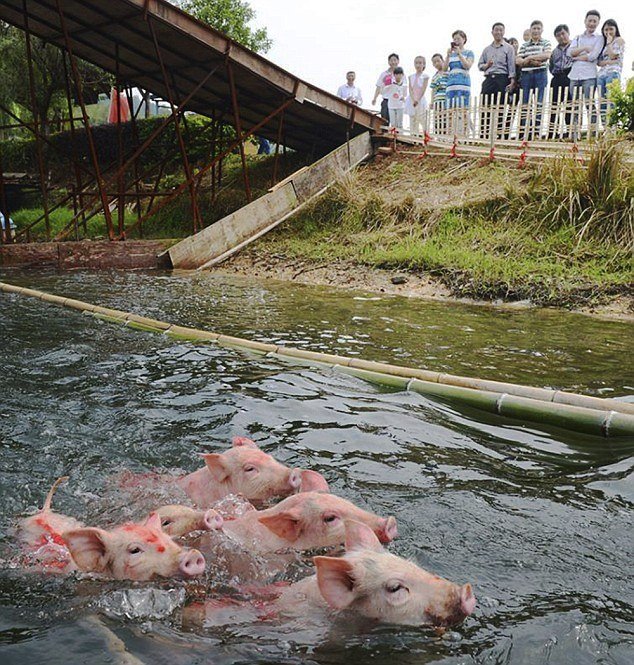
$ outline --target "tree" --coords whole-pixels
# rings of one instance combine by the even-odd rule
[[[43,131],[47,133],[49,121],[54,111],[63,109],[66,116],[66,83],[63,54],[60,49],[36,37],[31,37],[32,63],[34,80],[35,106],[33,110],[29,80],[29,69],[24,32],[14,27],[2,25],[0,31],[0,102],[7,107],[15,105],[36,119]],[[94,92],[109,90],[111,77],[100,69],[82,61],[78,61],[79,69],[85,88]]]
[[[270,49],[272,41],[268,36],[266,28],[252,28],[248,25],[255,18],[256,14],[247,1],[240,0],[180,0],[180,6],[195,17],[227,35],[232,39],[257,52],[264,53]]]

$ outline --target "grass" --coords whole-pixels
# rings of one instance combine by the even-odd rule
[[[377,164],[356,172],[328,191],[320,199],[257,243],[255,253],[276,253],[320,262],[342,260],[375,267],[429,272],[441,278],[456,294],[480,298],[530,299],[541,304],[563,305],[596,302],[632,288],[632,230],[631,170],[624,169],[616,151],[599,146],[586,171],[576,163],[548,165],[525,174],[492,165],[465,165],[461,173],[465,191],[460,193],[448,171],[456,166],[451,162],[437,162],[425,168],[413,159],[383,164],[377,181]],[[454,186],[453,195],[442,202],[431,190],[446,191]],[[481,182],[487,190],[483,196],[476,190]],[[464,205],[455,205],[456,199],[465,201]]]

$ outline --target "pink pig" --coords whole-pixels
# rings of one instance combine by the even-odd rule
[[[206,466],[176,481],[198,507],[208,507],[228,494],[240,494],[250,501],[262,501],[275,496],[287,496],[299,491],[328,491],[328,486],[324,478],[315,471],[288,468],[258,448],[254,442],[244,437],[234,437],[232,449],[221,453],[208,453],[202,455]]]
[[[68,478],[64,477],[56,481],[47,495],[42,511],[22,521],[18,529],[18,539],[26,549],[24,563],[30,567],[50,572],[71,572],[75,570],[100,573],[116,579],[148,580],[156,575],[166,577],[178,576],[191,577],[203,574],[206,563],[201,553],[195,550],[185,550],[162,531],[160,517],[154,513],[142,524],[126,524],[109,531],[92,527],[86,527],[73,518],[54,513],[51,509],[52,497],[59,484]]]
[[[155,512],[159,515],[161,523],[161,527],[164,532],[173,538],[177,538],[188,534],[195,531],[211,531],[222,530],[224,521],[223,518],[216,510],[208,509],[205,511],[191,508],[183,505],[172,504],[158,508]]]
[[[186,549],[177,544],[161,529],[161,517],[153,512],[144,524],[129,523],[109,531],[92,527],[85,527],[64,532],[61,536],[69,550],[73,560],[80,571],[104,574],[115,579],[127,579],[141,581],[149,580],[156,576],[165,577],[183,577],[188,578],[201,575],[205,569],[205,560],[202,554],[194,549]]]
[[[264,510],[248,512],[238,519],[226,522],[223,530],[252,552],[261,554],[270,553],[285,549],[304,550],[343,544],[345,537],[344,520],[353,519],[365,524],[374,531],[382,542],[389,542],[397,536],[397,525],[394,517],[383,518],[359,508],[347,500],[331,494],[316,492],[306,492],[286,498],[275,506]]]
[[[430,573],[410,562],[385,551],[373,531],[364,524],[349,520],[345,524],[346,554],[340,558],[319,556],[314,558],[316,574],[285,588],[270,586],[264,587],[262,596],[254,589],[251,602],[241,602],[228,598],[212,600],[185,608],[183,615],[185,621],[212,625],[278,618],[291,618],[315,614],[334,618],[339,611],[346,610],[376,622],[418,626],[427,625],[443,627],[459,624],[475,610],[476,600],[470,584],[460,586]]]

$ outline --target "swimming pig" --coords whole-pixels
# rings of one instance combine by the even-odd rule
[[[161,528],[161,518],[153,512],[144,523],[129,523],[110,530],[85,526],[73,518],[54,513],[51,509],[51,501],[56,488],[67,478],[59,478],[48,493],[42,511],[23,520],[18,529],[18,539],[25,549],[23,562],[29,567],[44,571],[65,573],[78,570],[97,573],[117,579],[148,580],[155,576],[170,577],[192,577],[202,574],[205,568],[204,558],[199,551],[184,548],[173,541]]]
[[[328,491],[328,486],[324,478],[315,471],[288,468],[263,451],[251,440],[245,437],[233,437],[232,448],[222,453],[207,453],[202,455],[206,466],[176,481],[198,507],[208,507],[228,494],[240,494],[250,501],[263,501],[276,496],[287,496],[299,491]]]
[[[248,512],[240,518],[225,524],[224,531],[238,540],[251,551],[259,553],[268,553],[283,549],[305,550],[343,544],[345,537],[344,521],[352,519],[365,524],[373,531],[382,542],[389,542],[397,536],[397,525],[394,517],[383,518],[359,508],[347,500],[331,494],[318,492],[306,492],[289,497],[272,507],[264,510]]]
[[[341,610],[380,623],[420,626],[426,625],[444,627],[459,624],[474,611],[476,600],[470,584],[460,586],[426,571],[415,564],[385,551],[375,533],[367,525],[351,520],[345,520],[345,555],[339,558],[320,556],[314,557],[316,574],[286,587],[270,585],[262,589],[263,596],[258,598],[258,589],[247,589],[251,601],[240,601],[229,598],[212,599],[202,604],[195,603],[185,608],[183,618],[186,623],[201,623],[205,626],[259,620],[302,617],[311,615],[334,619]]]

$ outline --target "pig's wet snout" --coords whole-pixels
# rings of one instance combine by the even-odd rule
[[[198,550],[193,549],[187,550],[182,553],[179,559],[179,569],[185,576],[190,577],[201,575],[205,569],[205,560],[202,554]]]
[[[297,469],[292,469],[289,474],[288,478],[288,482],[291,488],[295,490],[299,490],[301,486],[302,482],[302,474],[301,470]]]
[[[203,522],[206,529],[210,531],[213,531],[222,529],[224,522],[223,517],[213,509],[208,509],[205,513],[203,517]]]
[[[387,517],[389,518],[385,518],[380,521],[379,527],[376,532],[379,539],[382,543],[388,543],[395,539],[398,535],[398,531],[396,519],[392,516]]]

